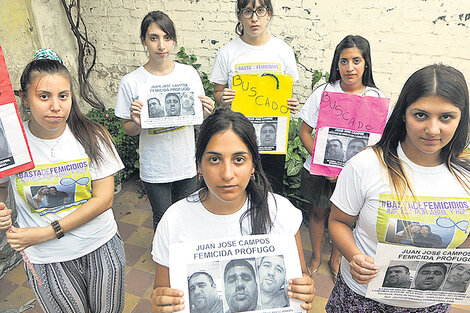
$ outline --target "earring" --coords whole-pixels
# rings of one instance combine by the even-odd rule
[[[336,70],[339,71],[339,68],[337,66]]]
[[[252,174],[251,172],[250,179],[254,181],[255,180],[255,176],[253,172]]]
[[[198,179],[201,179],[199,180],[203,179],[203,174],[202,173],[198,173]]]

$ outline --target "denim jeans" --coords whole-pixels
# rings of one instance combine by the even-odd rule
[[[151,205],[153,214],[153,226],[155,232],[157,226],[163,215],[170,205],[186,197],[196,190],[197,177],[195,175],[194,177],[177,181],[166,183],[153,183],[143,182],[146,193]]]

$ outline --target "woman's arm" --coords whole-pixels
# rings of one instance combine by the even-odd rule
[[[111,208],[113,202],[114,182],[114,176],[112,175],[104,178],[92,181],[92,198],[82,205],[76,210],[67,216],[58,221],[64,233],[66,233],[92,220],[105,211]],[[38,227],[18,228],[12,227],[13,232],[7,233],[8,241],[14,250],[21,251],[31,246],[56,238],[56,233],[51,225],[44,227]]]
[[[330,214],[328,227],[333,243],[344,257],[348,260],[350,267],[350,271],[354,280],[361,284],[365,284],[377,276],[379,267],[374,264],[374,259],[360,251],[355,242],[352,231],[351,229],[357,217],[346,214],[334,205],[332,205]]]
[[[4,203],[6,201],[8,194],[8,187],[9,183],[8,181],[0,184],[0,230],[8,230],[12,223],[11,218],[11,209],[8,209]]]
[[[464,249],[462,248],[469,249],[470,247],[470,234],[466,239],[461,245],[456,248],[460,249]]]
[[[228,89],[228,86],[215,83],[214,88],[214,97],[217,103],[222,107],[226,107],[230,106],[235,97],[235,90],[231,89]]]
[[[299,136],[304,146],[310,155],[312,155],[313,150],[314,146],[314,140],[312,136],[313,128],[303,121],[302,122],[301,127],[299,132]]]
[[[305,302],[301,304],[302,309],[309,310],[312,308],[311,302],[313,301],[315,293],[314,282],[312,278],[307,274],[307,270],[303,252],[303,249],[301,240],[300,231],[299,230],[295,236],[302,272],[302,277],[289,280],[288,292],[288,296],[292,298],[297,299]]]
[[[175,312],[183,310],[185,306],[184,304],[183,291],[171,288],[170,289],[169,274],[169,268],[165,266],[161,265],[157,263],[156,267],[154,285],[154,289],[151,296],[151,307],[153,313],[158,313]]]

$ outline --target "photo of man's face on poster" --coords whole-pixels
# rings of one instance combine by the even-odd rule
[[[267,146],[271,147],[276,145],[276,132],[277,128],[275,123],[264,123],[261,128],[260,133],[260,146]]]
[[[165,97],[165,106],[166,116],[180,116],[181,112],[181,104],[179,95],[175,93],[168,93]]]
[[[148,112],[149,118],[165,117],[165,112],[163,106],[160,102],[156,97],[152,97],[147,100],[148,108]]]
[[[237,260],[232,260],[227,263],[225,267],[224,274],[225,298],[229,308],[228,312],[230,313],[256,310],[258,298],[258,285],[256,280],[256,276],[253,265],[249,261],[242,259]]]
[[[8,158],[12,156],[12,154],[9,143],[8,143],[5,132],[4,130],[2,121],[0,119],[0,160],[2,160]]]

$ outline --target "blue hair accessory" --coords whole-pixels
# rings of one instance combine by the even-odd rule
[[[49,49],[40,49],[36,51],[35,55],[34,60],[47,59],[51,60],[55,60],[63,64],[63,62],[53,50]]]

